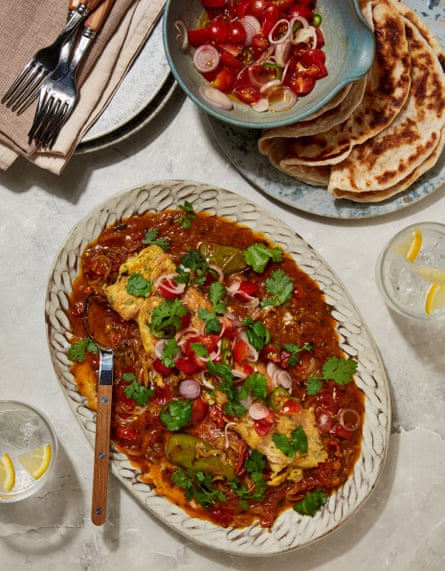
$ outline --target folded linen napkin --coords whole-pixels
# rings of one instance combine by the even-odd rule
[[[60,175],[75,150],[83,135],[100,115],[116,90],[156,23],[162,10],[165,0],[115,0],[114,5],[102,29],[97,36],[78,75],[79,97],[75,109],[62,130],[53,148],[49,151],[39,150],[28,144],[28,133],[32,123],[37,102],[33,104],[19,117],[4,105],[0,105],[0,169],[5,170],[21,155],[40,167]],[[0,36],[0,98],[36,51],[52,43],[63,27],[66,21],[68,6],[67,0],[2,0],[0,4],[0,20],[3,24]]]

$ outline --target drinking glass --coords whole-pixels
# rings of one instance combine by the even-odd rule
[[[387,243],[380,255],[376,269],[376,277],[379,288],[388,306],[403,315],[425,320],[436,320],[445,318],[445,224],[434,222],[422,222],[417,224],[410,225],[399,232]]]
[[[49,479],[54,468],[57,449],[57,441],[54,431],[45,415],[30,405],[15,401],[0,401],[0,468],[2,475],[2,484],[0,484],[0,504],[18,501],[29,497],[41,489]]]

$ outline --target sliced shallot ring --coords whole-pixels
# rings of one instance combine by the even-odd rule
[[[231,110],[233,107],[233,103],[227,95],[221,91],[209,85],[204,85],[199,88],[199,91],[203,98],[216,107],[226,110]]]
[[[181,20],[177,20],[174,24],[174,26],[177,31],[176,39],[178,46],[182,51],[186,51],[188,47],[188,34],[187,29],[185,23]]]
[[[265,93],[266,92],[272,88],[276,87],[280,85],[281,85],[281,81],[278,79],[274,79],[264,84],[260,87],[260,91],[261,93]]]
[[[262,97],[264,98],[261,98],[256,102],[250,106],[258,112],[265,112],[269,110],[269,103],[267,97]]]
[[[286,40],[281,42],[276,46],[275,53],[275,60],[278,66],[284,67],[288,62],[291,51],[292,43],[290,40]]]
[[[269,33],[268,38],[269,42],[273,45],[277,45],[291,38],[292,36],[292,23],[294,19],[290,22],[287,19],[283,18],[277,21]],[[274,33],[281,24],[286,24],[287,28],[286,33],[278,38],[274,39]]]
[[[273,111],[285,111],[290,109],[296,103],[297,99],[297,95],[289,87],[285,86],[277,86],[268,93],[269,109]]]
[[[341,408],[338,414],[338,420],[340,424],[344,429],[352,432],[358,429],[360,425],[360,416],[358,412],[354,409],[350,408]],[[349,423],[345,423],[345,416],[346,414],[354,416],[355,422]]]
[[[220,52],[213,45],[209,44],[204,44],[195,49],[193,56],[193,63],[196,69],[201,73],[205,73],[213,71],[218,67],[220,60]]]
[[[201,389],[199,382],[194,379],[185,379],[180,382],[178,389],[182,397],[192,400],[195,399],[200,395]]]
[[[261,24],[259,20],[255,16],[251,15],[245,15],[240,21],[244,28],[246,32],[246,36],[245,43],[246,46],[250,46],[252,42],[253,37],[257,34],[261,32]]]
[[[270,413],[270,411],[264,404],[257,402],[255,402],[250,405],[248,409],[249,415],[252,419],[256,420],[260,420],[268,417]]]

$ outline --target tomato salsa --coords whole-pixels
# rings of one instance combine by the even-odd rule
[[[97,342],[113,347],[115,356],[112,422],[112,441],[141,472],[141,480],[190,514],[223,527],[242,528],[256,522],[263,527],[271,527],[282,511],[290,509],[309,517],[322,508],[329,496],[344,484],[360,454],[364,407],[364,395],[353,380],[357,362],[345,356],[339,344],[335,321],[318,285],[298,267],[292,257],[264,236],[227,219],[195,211],[187,201],[176,209],[126,218],[105,229],[82,253],[79,273],[73,285],[68,312],[74,336],[68,354],[79,392],[88,398],[88,405],[95,410],[98,361]]]
[[[196,28],[182,31],[186,36],[182,44],[185,49],[191,48],[194,66],[209,83],[201,88],[202,95],[215,105],[230,108],[234,99],[250,106],[259,112],[271,110],[279,111],[291,108],[299,97],[306,95],[312,91],[317,81],[328,74],[325,63],[324,39],[321,27],[321,17],[315,10],[315,0],[201,0],[205,13],[201,24]],[[181,32],[181,22],[176,22],[177,27]]]

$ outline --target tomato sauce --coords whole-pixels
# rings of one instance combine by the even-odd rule
[[[226,219],[197,212],[184,224],[183,211],[174,210],[131,217],[105,229],[97,239],[86,247],[82,255],[79,274],[73,285],[69,311],[74,343],[93,337],[114,349],[115,356],[112,425],[112,441],[142,473],[141,479],[191,514],[221,526],[244,527],[256,521],[263,527],[271,527],[279,514],[301,502],[309,492],[319,491],[328,496],[344,484],[360,454],[361,436],[364,414],[364,396],[353,381],[341,385],[331,379],[323,379],[315,395],[308,390],[308,377],[320,378],[323,364],[333,356],[342,358],[335,322],[317,284],[286,253],[279,262],[271,261],[263,272],[254,271],[249,265],[224,277],[222,282],[229,292],[237,280],[249,284],[243,293],[230,296],[226,312],[237,326],[232,328],[227,320],[225,333],[198,334],[200,348],[207,341],[209,349],[230,347],[227,362],[246,378],[254,372],[264,372],[271,362],[292,384],[257,398],[256,408],[268,413],[248,419],[258,443],[276,430],[277,418],[311,409],[323,452],[323,460],[302,471],[300,477],[293,479],[281,471],[282,481],[271,483],[275,475],[266,454],[261,455],[259,467],[253,469],[252,440],[248,441],[234,425],[250,413],[228,411],[227,402],[252,410],[248,401],[256,400],[254,391],[245,399],[232,398],[241,385],[236,378],[230,389],[219,389],[224,383],[213,370],[207,370],[189,347],[187,356],[194,355],[197,372],[185,376],[173,363],[155,371],[155,358],[146,354],[136,319],[125,320],[111,307],[104,293],[104,286],[116,283],[120,266],[148,246],[143,241],[149,230],[168,242],[167,254],[178,267],[189,250],[199,250],[203,241],[243,251],[257,243],[275,248],[265,237]],[[292,282],[292,294],[284,303],[265,310],[251,308],[252,297],[266,297],[265,284],[278,268],[284,271]],[[82,359],[74,360],[72,368],[80,393],[88,397],[89,406],[94,409],[98,362],[97,353],[87,351]],[[241,323],[252,316],[260,317],[268,336],[262,349],[253,357],[244,352],[238,337]],[[179,429],[166,426],[166,419],[178,403],[187,407],[188,419]],[[184,397],[180,388],[184,377],[191,377],[201,384],[199,397]],[[139,402],[129,386],[146,389],[145,400]],[[208,299],[210,286],[208,282],[193,286]],[[283,348],[290,343],[300,348],[293,357]],[[207,478],[199,489],[196,478],[199,473]],[[222,353],[214,361],[221,365]],[[195,457],[187,456],[193,448]]]

